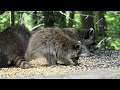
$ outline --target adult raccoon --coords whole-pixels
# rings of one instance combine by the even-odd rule
[[[19,24],[12,26],[9,28],[8,29],[8,30],[15,31],[15,32],[19,37],[22,43],[23,48],[24,46],[24,51],[26,51],[28,44],[29,39],[31,35],[30,31],[23,25],[17,25]]]
[[[61,30],[70,37],[76,40],[77,41],[81,41],[83,50],[82,51],[81,57],[82,56],[89,56],[93,54],[90,52],[90,48],[91,48],[94,43],[95,45],[94,36],[94,29],[93,28],[87,29],[83,29],[77,30],[73,28],[62,28]]]
[[[94,54],[92,53],[94,49],[95,44],[96,46],[95,42],[94,37],[95,39],[94,34],[94,29],[92,28],[86,29],[82,29],[68,28],[61,28],[61,30],[71,38],[77,41],[81,41],[83,50],[82,51],[81,57],[82,56],[90,56]],[[31,31],[31,34],[33,34],[38,31],[41,30],[40,27],[38,27],[34,29]]]
[[[76,64],[78,64],[79,55],[81,54],[81,50],[82,50],[81,46],[81,42],[75,41],[75,40],[70,38],[69,36],[62,32],[60,28],[43,28],[43,29],[36,31],[31,37],[29,41],[28,47],[25,55],[25,59],[29,61],[33,59],[39,59],[37,58],[42,59],[40,58],[45,57],[48,63],[48,66],[52,65],[56,65],[56,63],[60,61],[64,63],[62,64],[68,65],[72,64],[71,63],[70,59],[71,60]]]
[[[18,67],[23,68],[23,69],[30,68],[30,66],[28,62],[24,59],[24,55],[27,47],[30,36],[30,33],[28,29],[21,25],[14,25],[16,26],[11,26],[7,28],[2,32],[0,34],[0,61],[1,59],[0,63],[0,67],[4,67],[11,66],[13,64]],[[3,57],[4,63],[2,60]],[[8,64],[5,64],[6,63]]]

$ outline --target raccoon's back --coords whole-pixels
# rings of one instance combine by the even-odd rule
[[[14,34],[16,33],[12,31],[4,31],[0,33],[0,49],[5,49],[7,50],[9,48],[13,48],[11,47],[16,48],[20,48],[20,44],[22,48],[21,41],[17,35],[18,34]],[[3,48],[3,47],[4,47],[5,48]]]
[[[77,40],[76,30],[73,28],[62,28],[61,30],[70,37],[75,40]]]
[[[17,36],[20,40],[23,45],[21,45],[25,47],[23,48],[26,49],[28,44],[29,39],[31,35],[29,30],[23,25],[22,25],[16,24],[18,25],[11,26],[5,29],[4,31],[10,31],[14,33],[16,34],[14,35],[18,35]]]
[[[59,51],[62,51],[74,49],[72,48],[74,47],[76,43],[75,44],[75,40],[72,39],[67,35],[62,32],[60,28],[44,28],[44,29],[37,31],[33,34],[29,41],[29,42],[26,54],[25,55],[26,58],[29,59],[29,57],[33,55],[34,57],[35,53],[37,55],[41,53],[41,54],[46,53],[54,53],[54,54]]]
[[[0,53],[4,54],[8,57],[6,58],[10,60],[10,61],[14,60],[14,59],[17,54],[20,55],[24,55],[25,50],[24,49],[22,45],[21,41],[17,35],[12,31],[4,31],[0,33]]]
[[[26,38],[30,37],[31,34],[29,30],[28,31],[28,27],[27,29],[24,25],[20,25],[19,24],[11,26],[10,26],[3,31],[9,30],[10,31],[14,31],[18,34],[24,36]]]
[[[29,43],[31,45],[33,45],[33,47],[38,45],[42,45],[46,43],[51,43],[49,42],[54,41],[55,37],[55,33],[54,28],[44,28],[40,30],[35,32],[31,37]],[[53,30],[53,31],[52,32],[52,30]]]
[[[50,45],[48,46],[53,45],[54,48],[54,45],[58,44],[70,46],[70,45],[75,43],[75,41],[66,34],[62,32],[63,31],[59,28],[44,28],[44,29],[37,31],[32,35],[30,39],[28,47],[29,45],[36,48],[38,48],[36,46],[46,45]]]

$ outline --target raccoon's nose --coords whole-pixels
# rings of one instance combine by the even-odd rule
[[[76,60],[80,58],[79,57],[75,57]]]
[[[76,57],[71,58],[71,59],[76,60],[80,59],[79,58],[78,56]]]

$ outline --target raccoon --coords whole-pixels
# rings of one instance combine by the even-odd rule
[[[23,48],[24,46],[24,51],[26,51],[28,44],[29,39],[31,35],[30,31],[23,25],[21,25],[17,24],[17,25],[12,26],[6,29],[6,30],[13,31],[18,35],[22,43]]]
[[[11,26],[7,28],[0,33],[0,67],[8,67],[12,65],[16,65],[14,66],[19,67],[25,69],[26,69],[31,67],[28,62],[24,59],[24,57],[27,47],[30,36],[30,33],[28,29],[21,25],[13,25],[15,26]]]
[[[0,54],[0,68],[4,67],[5,68],[9,67],[11,65],[9,64],[8,63],[6,55],[5,55],[1,53]]]
[[[81,57],[82,56],[88,56],[93,55],[90,51],[90,47],[91,49],[92,45],[95,45],[94,34],[94,29],[93,28],[87,29],[83,29],[77,30],[73,28],[62,28],[61,30],[66,34],[73,39],[75,39],[77,41],[81,41],[83,50],[82,51]]]
[[[82,51],[80,50],[82,50],[81,43],[80,41],[75,41],[75,40],[70,38],[69,36],[62,32],[60,28],[43,28],[43,29],[36,31],[31,37],[29,41],[28,47],[26,52],[25,55],[25,59],[28,61],[35,59],[42,58],[40,57],[45,57],[48,63],[48,66],[55,65],[60,61],[63,62],[64,65],[68,65],[72,64],[71,60],[73,61],[76,66],[78,63],[79,55],[80,55]]]

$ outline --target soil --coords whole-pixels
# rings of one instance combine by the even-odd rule
[[[80,57],[79,60],[80,65],[76,66],[72,65],[66,66],[62,65],[52,66],[46,66],[46,61],[45,63],[43,58],[43,60],[32,60],[30,63],[32,67],[33,68],[27,69],[23,69],[14,67],[6,68],[1,68],[0,71],[0,79],[120,79],[120,51],[110,50],[106,50],[108,51],[96,51],[94,56],[86,57]]]

